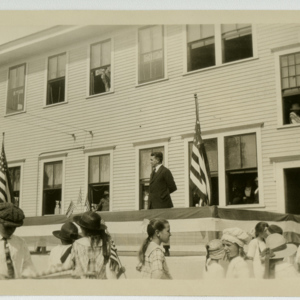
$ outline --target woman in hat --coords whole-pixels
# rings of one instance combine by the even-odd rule
[[[265,260],[265,278],[291,278],[298,277],[298,273],[293,265],[285,260],[284,259],[289,257],[295,254],[297,250],[296,245],[292,244],[287,244],[285,238],[281,234],[275,233],[268,236],[266,240],[266,246],[267,248]]]
[[[244,246],[249,243],[250,236],[246,232],[241,229],[237,228],[228,228],[223,231],[223,235],[221,240],[222,240],[225,252],[225,256],[229,261],[228,270],[227,268],[226,278],[250,278],[250,271],[247,262],[245,261],[246,257],[244,250]]]
[[[73,265],[74,273],[73,271],[73,276],[77,278],[103,279],[107,279],[107,272],[106,267],[108,264],[110,257],[111,242],[110,237],[105,231],[107,227],[101,222],[101,218],[96,212],[88,211],[79,216],[75,216],[74,220],[81,229],[83,237],[75,241],[72,247],[71,258]]]
[[[225,276],[225,272],[223,267],[219,264],[219,260],[224,258],[225,253],[223,245],[221,240],[217,239],[214,239],[209,242],[206,246],[206,251],[207,251],[205,267],[204,269],[203,276],[204,279],[214,279],[218,278],[218,279],[226,277]]]
[[[78,228],[71,222],[66,222],[63,226],[62,224],[61,230],[53,231],[53,235],[61,241],[61,244],[56,246],[51,250],[49,260],[49,269],[59,266],[63,265],[65,266],[70,265],[71,260],[70,259],[70,255],[72,247],[72,245],[76,239],[77,240],[80,236],[78,234]]]
[[[171,235],[170,230],[170,226],[167,220],[163,219],[152,219],[147,227],[147,232],[148,236],[143,243],[141,248],[139,252],[139,263],[136,269],[142,273],[142,278],[153,279],[172,279],[168,269],[164,253],[165,251],[161,244],[164,243],[168,243]]]
[[[264,274],[264,261],[261,254],[265,250],[266,246],[265,241],[268,235],[267,230],[269,226],[268,223],[264,222],[260,222],[256,224],[255,229],[255,239],[252,239],[249,244],[248,248],[247,257],[248,259],[253,260],[253,269],[254,277],[257,278],[263,278]]]
[[[289,114],[290,119],[290,123],[293,124],[299,124],[300,122],[300,107],[299,103],[293,103],[290,109],[290,116]]]

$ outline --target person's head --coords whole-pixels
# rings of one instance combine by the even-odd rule
[[[228,228],[223,231],[223,235],[221,239],[223,243],[225,253],[226,253],[227,258],[231,260],[232,259],[238,256],[245,257],[244,249],[243,249],[246,244],[248,244],[250,237],[246,232],[239,228]]]
[[[103,196],[105,199],[109,199],[109,192],[108,191],[104,191]]]
[[[217,239],[213,239],[206,244],[206,250],[207,254],[206,257],[206,261],[209,259],[218,261],[220,259],[224,258],[225,253],[223,244],[221,240]],[[206,268],[207,270],[207,267]]]
[[[269,227],[267,229],[267,233],[268,235],[276,233],[283,235],[283,231],[281,227],[277,225],[271,224],[273,225],[269,225]]]
[[[72,222],[66,222],[66,223],[62,225],[61,230],[54,231],[52,232],[54,236],[61,240],[61,243],[64,245],[73,244],[73,242],[79,238],[78,229]]]
[[[0,202],[0,233],[2,237],[7,238],[8,238],[15,232],[16,228],[22,226],[25,216],[22,210],[13,204],[11,203],[2,202],[1,204]]]
[[[298,114],[300,113],[300,107],[299,103],[293,103],[290,109],[291,112],[294,112]]]
[[[264,222],[260,222],[256,224],[255,229],[255,237],[259,237],[263,239],[267,238],[268,234],[267,235],[267,230],[269,226],[268,223]]]
[[[254,181],[256,185],[257,187],[258,185],[258,177],[256,177]]]
[[[151,165],[153,168],[160,164],[162,164],[163,158],[163,153],[161,152],[153,152],[152,154],[151,152],[151,157],[150,159]]]

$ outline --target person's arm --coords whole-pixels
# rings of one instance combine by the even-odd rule
[[[255,255],[255,253],[257,249],[257,241],[258,240],[254,239],[250,241],[248,248],[247,254],[247,258],[253,260],[253,259]]]
[[[34,265],[33,265],[29,250],[26,243],[23,241],[22,240],[23,245],[22,246],[22,252],[24,257],[21,274],[22,277],[34,277],[36,273],[36,271]]]
[[[176,185],[172,174],[170,170],[166,169],[166,173],[165,177],[167,184],[168,189],[170,194],[177,190],[177,186]]]

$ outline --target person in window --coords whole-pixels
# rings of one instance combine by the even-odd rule
[[[104,191],[103,198],[101,198],[101,199],[95,210],[98,211],[109,211],[109,193],[108,191]]]
[[[240,183],[236,180],[233,181],[232,194],[232,201],[229,203],[233,205],[239,204],[242,204],[243,196],[243,191],[241,187],[240,188]]]
[[[300,107],[299,103],[296,103],[292,104],[292,105],[290,109],[290,116],[289,114],[290,120],[290,124],[296,124],[300,123]]]
[[[252,183],[252,181],[251,180],[247,180],[246,185],[244,190],[243,203],[244,204],[253,204],[255,200],[255,195],[254,193],[256,189]]]
[[[256,186],[256,189],[254,191],[254,203],[258,204],[259,202],[259,190],[258,181],[258,177],[256,177],[254,181]]]

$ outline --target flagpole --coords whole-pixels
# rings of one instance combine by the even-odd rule
[[[199,124],[199,108],[197,95],[195,92],[194,96],[195,100],[196,112],[196,119],[198,122]]]

